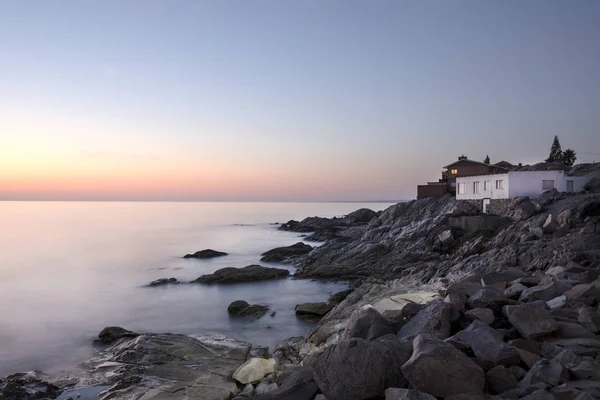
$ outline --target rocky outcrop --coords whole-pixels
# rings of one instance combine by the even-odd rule
[[[260,382],[266,375],[271,374],[276,371],[275,370],[276,361],[272,358],[268,359],[254,357],[248,360],[244,364],[237,368],[233,374],[233,379],[245,385]]]
[[[0,379],[0,399],[5,400],[40,400],[53,399],[59,396],[62,391],[59,387],[44,380],[49,378],[38,372],[28,372],[26,373],[19,373],[8,376],[4,379]]]
[[[256,319],[261,317],[269,311],[269,306],[259,305],[251,305],[247,302],[243,300],[236,300],[229,305],[227,310],[230,315],[235,316],[242,317],[250,319]]]
[[[290,246],[276,248],[268,251],[262,254],[261,262],[282,262],[292,264],[297,260],[301,258],[312,251],[313,247],[301,242],[295,244]]]
[[[153,281],[147,285],[149,287],[164,286],[166,285],[177,284],[181,283],[175,278],[162,278],[157,280]]]
[[[98,338],[99,341],[104,344],[110,344],[122,338],[134,338],[140,335],[139,333],[133,332],[120,327],[106,327],[99,333]]]
[[[287,269],[272,268],[268,267],[263,267],[259,265],[252,265],[241,268],[228,267],[220,269],[214,272],[213,274],[203,275],[190,283],[215,284],[226,284],[248,282],[252,282],[268,280],[282,279],[288,277],[290,273]]]
[[[320,317],[328,313],[331,309],[331,304],[324,302],[319,302],[317,303],[306,303],[300,304],[295,307],[295,313],[299,316]]]
[[[186,254],[183,258],[209,259],[210,258],[220,257],[228,255],[228,253],[218,251],[210,249],[206,249],[204,250],[198,251],[192,254]]]

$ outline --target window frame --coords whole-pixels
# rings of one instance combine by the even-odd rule
[[[503,190],[504,188],[504,180],[502,179],[498,179],[495,181],[496,185],[496,190]]]
[[[485,182],[484,180],[484,193],[487,192],[489,192],[491,189],[491,182],[490,180],[486,180]]]
[[[458,173],[458,169],[456,168],[452,168],[450,171],[451,174],[453,175],[457,175]]]
[[[555,189],[555,180],[546,179],[542,179],[542,190],[546,191],[547,190],[551,190]],[[552,185],[551,186],[551,187],[548,186]]]
[[[480,194],[480,181],[474,181],[473,184],[473,194]]]
[[[462,182],[461,183],[457,183],[457,194],[466,194],[466,183]]]

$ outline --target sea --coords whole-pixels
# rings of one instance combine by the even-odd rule
[[[162,287],[145,287],[153,280],[173,277],[185,283],[223,267],[242,267],[259,263],[261,253],[276,247],[290,245],[304,239],[299,233],[279,231],[277,223],[313,216],[331,217],[344,215],[363,207],[378,211],[389,207],[393,203],[225,202],[0,202],[0,376],[31,370],[39,370],[52,374],[68,372],[93,354],[92,341],[105,326],[119,326],[139,332],[202,333],[217,332],[238,339],[269,347],[291,336],[304,335],[316,322],[297,318],[293,309],[299,303],[325,301],[330,295],[347,287],[345,283],[292,278],[274,281],[226,285],[179,284]],[[252,304],[266,304],[277,314],[251,321],[230,318],[226,308],[233,300],[245,300]],[[183,259],[183,255],[207,248],[227,252],[227,256],[205,260]],[[294,267],[270,263],[269,266],[287,268],[294,273]]]

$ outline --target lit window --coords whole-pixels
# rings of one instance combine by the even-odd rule
[[[458,194],[466,194],[466,184],[464,183],[459,183],[458,186]]]
[[[491,187],[491,182],[489,181],[484,181],[484,192],[489,192]]]
[[[451,169],[451,174],[452,174],[456,175],[458,172],[458,170],[456,169]]]
[[[477,182],[473,182],[473,193],[475,194],[479,194],[479,186],[480,182],[478,180]]]
[[[542,180],[542,190],[550,190],[554,189],[554,180]]]
[[[496,189],[504,189],[504,187],[503,180],[496,180]]]

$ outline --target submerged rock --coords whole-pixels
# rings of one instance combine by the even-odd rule
[[[179,284],[180,282],[175,278],[163,278],[153,281],[146,286],[151,287],[153,287],[166,285],[173,284]]]
[[[207,259],[217,257],[225,256],[229,254],[228,253],[217,251],[210,249],[206,249],[204,250],[198,251],[192,254],[186,254],[183,258],[189,259],[187,258]]]
[[[193,283],[214,284],[225,284],[247,282],[252,282],[268,280],[282,279],[288,277],[290,273],[287,269],[272,268],[268,267],[263,267],[259,265],[250,265],[243,268],[228,267],[217,270],[213,274],[203,275],[191,282]]]
[[[228,313],[231,315],[253,319],[259,318],[266,314],[269,309],[269,306],[257,305],[251,305],[243,300],[237,300],[228,305]]]

